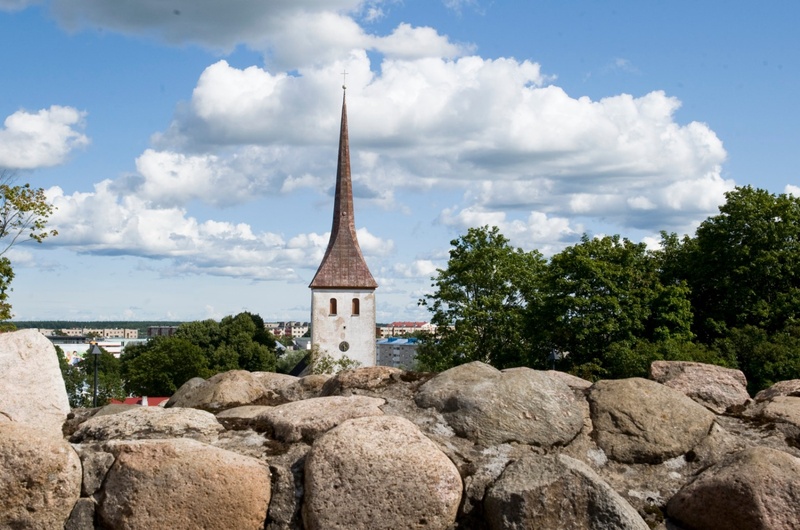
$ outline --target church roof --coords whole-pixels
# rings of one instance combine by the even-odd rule
[[[374,289],[378,286],[367,266],[358,243],[355,227],[349,149],[349,143],[346,108],[346,100],[343,96],[337,172],[332,226],[330,239],[323,259],[309,287],[313,289],[336,288]]]

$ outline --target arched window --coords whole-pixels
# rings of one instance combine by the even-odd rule
[[[335,298],[331,298],[329,304],[329,314],[332,315],[337,315],[337,301]]]
[[[351,311],[352,315],[359,315],[360,313],[360,300],[357,298],[353,298],[352,301],[352,309]]]

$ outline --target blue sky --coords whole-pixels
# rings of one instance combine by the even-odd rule
[[[309,283],[324,252],[330,230],[343,70],[347,70],[347,93],[357,224],[362,251],[378,283],[378,322],[428,319],[416,302],[430,287],[430,276],[446,263],[449,242],[472,226],[495,225],[517,246],[551,255],[587,234],[614,234],[654,244],[660,230],[689,233],[718,207],[726,190],[749,184],[777,193],[800,193],[799,149],[800,95],[800,4],[788,1],[750,2],[371,0],[239,0],[231,2],[208,0],[1,0],[0,167],[16,171],[19,180],[43,188],[57,209],[50,222],[60,234],[41,245],[21,244],[9,252],[16,274],[10,299],[17,320],[197,320],[250,310],[269,320],[309,320]]]

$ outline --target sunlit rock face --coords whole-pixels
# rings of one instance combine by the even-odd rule
[[[62,426],[70,410],[67,394],[60,371],[55,347],[48,339],[36,330],[29,329],[8,333],[0,333],[0,421],[20,422],[60,435]]]
[[[696,374],[701,374],[707,396],[725,396],[739,376],[702,366],[654,366],[664,383],[642,379],[584,381],[565,374],[520,368],[501,371],[481,363],[469,363],[435,375],[372,367],[334,375],[294,378],[236,371],[189,382],[174,395],[169,407],[110,407],[73,410],[63,430],[54,425],[41,429],[8,414],[0,416],[0,498],[14,501],[0,503],[0,527],[19,528],[247,528],[277,530],[329,528],[423,528],[427,529],[518,528],[794,528],[800,516],[800,405],[795,382],[780,382],[754,399],[720,410],[695,393]],[[64,385],[59,371],[41,385],[54,388]],[[16,363],[24,363],[24,352],[2,352]],[[667,384],[692,371],[689,384]],[[13,348],[27,349],[27,342],[15,340]],[[9,403],[7,386],[0,403]]]

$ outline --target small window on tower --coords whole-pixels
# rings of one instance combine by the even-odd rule
[[[352,301],[352,315],[359,315],[360,313],[360,300],[357,298],[353,298]]]
[[[337,315],[338,311],[337,310],[337,301],[334,297],[330,299],[329,308],[329,314],[333,316],[333,315]]]

